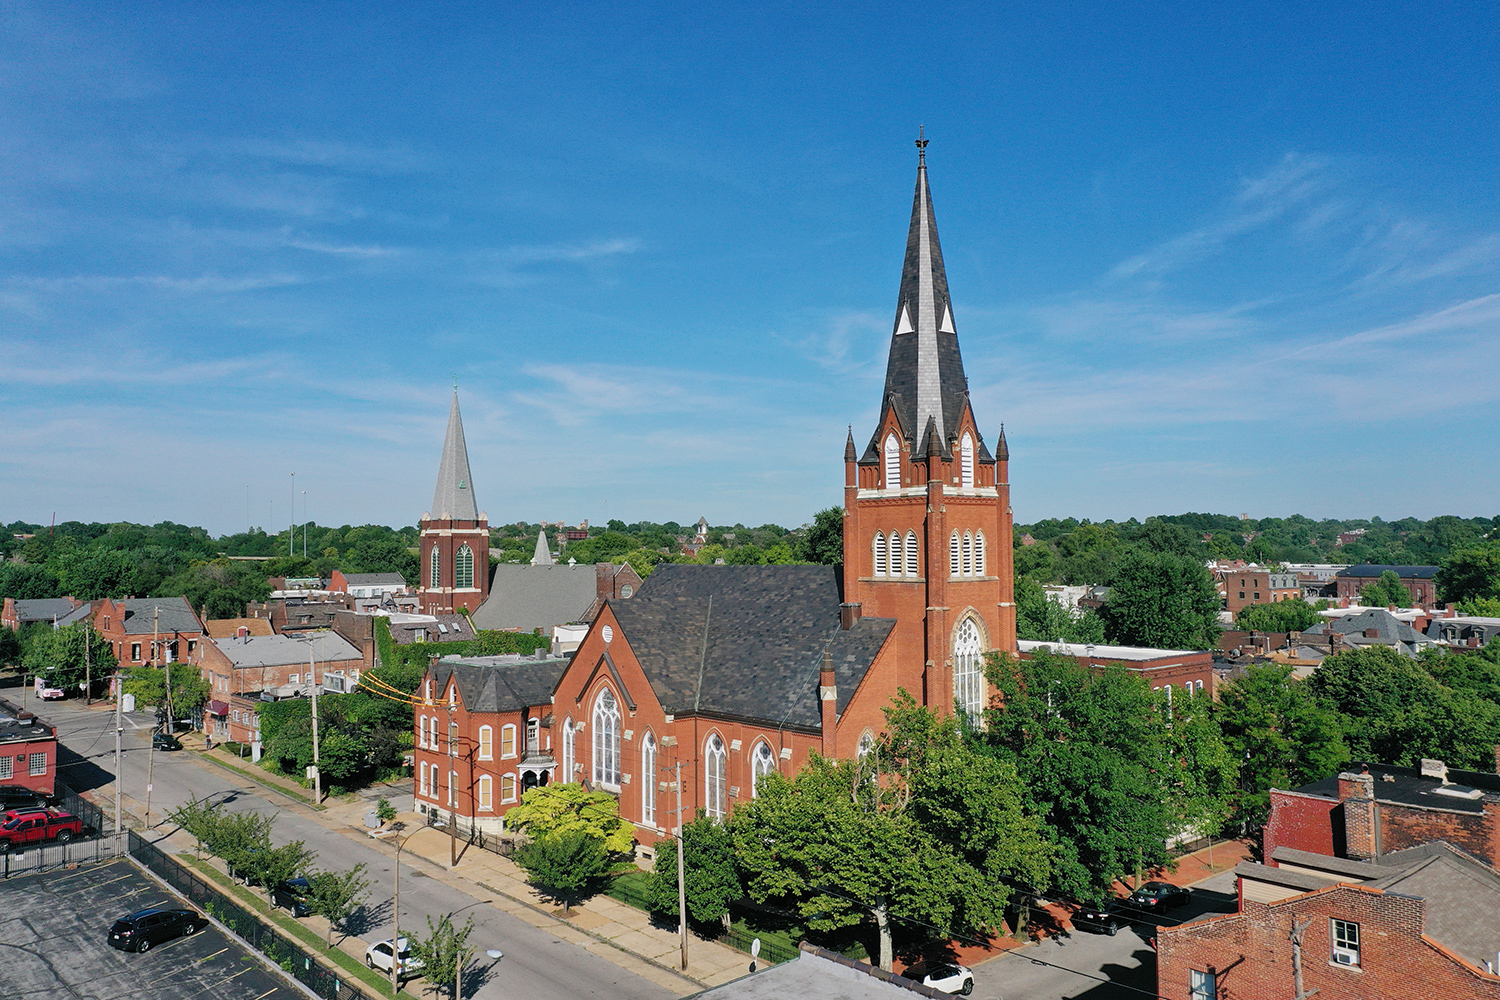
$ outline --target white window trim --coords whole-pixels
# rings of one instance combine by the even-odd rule
[[[981,577],[986,576],[986,548],[985,537],[982,531],[975,532],[973,563],[974,576]]]
[[[493,760],[493,728],[488,725],[484,725],[479,728],[478,735],[478,746],[477,759],[482,760]]]
[[[913,578],[920,577],[920,557],[916,532],[908,530],[906,537],[906,557],[905,576]]]
[[[642,822],[648,826],[655,827],[656,819],[656,802],[657,780],[656,774],[657,744],[654,735],[649,730],[642,740]]]
[[[955,632],[953,652],[953,662],[954,696],[972,722],[978,722],[984,706],[984,680],[981,666],[983,649],[982,633],[973,617],[966,617]]]
[[[515,803],[518,799],[517,790],[518,784],[514,774],[501,775],[501,799],[502,803]]]
[[[888,433],[883,446],[883,453],[884,457],[882,486],[887,490],[899,490],[901,486],[901,465],[900,446],[894,433]]]
[[[757,741],[750,755],[751,771],[751,798],[758,798],[758,783],[761,778],[775,771],[777,760],[776,755],[766,740],[762,739]]]
[[[973,439],[970,434],[966,431],[961,441],[960,447],[961,467],[961,487],[971,490],[975,485],[975,467]]]
[[[492,779],[490,775],[482,775],[477,782],[476,792],[479,811],[493,811],[493,790]]]
[[[883,577],[887,575],[888,555],[886,537],[883,531],[876,531],[872,542],[873,564],[872,576]]]
[[[619,790],[621,783],[621,716],[618,700],[611,689],[605,686],[595,698],[591,722],[593,728],[591,761],[593,781],[602,787],[612,790]]]
[[[960,575],[961,563],[960,551],[961,547],[959,531],[955,530],[951,533],[950,540],[950,576],[955,578]]]

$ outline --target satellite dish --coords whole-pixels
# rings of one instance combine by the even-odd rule
[[[758,958],[761,948],[761,940],[757,937],[752,941],[751,952],[752,958]]]

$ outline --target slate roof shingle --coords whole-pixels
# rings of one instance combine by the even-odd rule
[[[500,564],[495,566],[488,599],[472,614],[476,628],[488,630],[529,630],[582,621],[595,601],[597,594],[597,573],[593,564],[574,564],[528,565]]]
[[[162,633],[181,632],[203,632],[202,625],[184,597],[129,599],[120,600],[112,602],[124,612],[121,624],[126,634],[136,635],[153,633],[155,614],[159,608],[159,621],[154,629]]]
[[[306,664],[311,656],[319,663],[350,660],[362,660],[362,654],[352,645],[334,632],[311,633],[311,651],[307,639],[285,635],[253,635],[245,639],[228,639],[215,641],[215,645],[230,661],[234,668],[249,668]]]
[[[1335,577],[1370,578],[1379,578],[1384,572],[1391,571],[1404,579],[1433,579],[1440,567],[1434,566],[1408,566],[1377,564],[1361,564],[1348,567],[1338,572]]]
[[[549,657],[542,659],[514,654],[485,657],[444,657],[437,660],[431,672],[437,690],[445,690],[451,678],[456,678],[460,696],[466,709],[472,712],[504,712],[551,704],[554,690],[568,667],[568,657]]]
[[[74,602],[67,598],[58,598],[54,599],[18,599],[14,601],[14,608],[17,620],[23,624],[30,622],[50,621],[63,618],[75,610]]]

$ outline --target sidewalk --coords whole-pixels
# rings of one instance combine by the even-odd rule
[[[426,873],[478,900],[495,906],[673,992],[684,994],[739,978],[747,973],[751,960],[747,954],[690,933],[688,969],[680,971],[680,944],[676,928],[654,927],[649,914],[602,894],[564,915],[561,908],[547,902],[528,883],[524,872],[509,859],[461,841],[459,865],[450,870],[450,839],[445,830],[428,827],[421,816],[413,812],[400,814],[403,863],[425,862]],[[365,824],[365,814],[373,809],[373,801],[359,794],[326,801],[316,812],[311,812],[310,791],[290,778],[272,774],[217,747],[206,752],[202,733],[181,734],[185,750],[209,766],[223,767],[307,806],[313,818],[328,828],[394,856],[397,850],[390,837],[372,836]]]

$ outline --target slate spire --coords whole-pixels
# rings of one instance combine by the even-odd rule
[[[906,438],[913,447],[913,459],[927,454],[929,420],[934,423],[945,458],[951,457],[950,436],[955,433],[967,394],[967,384],[963,369],[929,188],[925,158],[926,138],[918,138],[919,166],[898,296],[885,387],[885,397],[894,404]]]
[[[433,517],[442,520],[477,521],[479,516],[473,489],[457,393],[455,387],[446,433],[431,513]]]
[[[551,566],[555,564],[545,533],[545,527],[539,531],[539,535],[530,564],[534,566]]]

